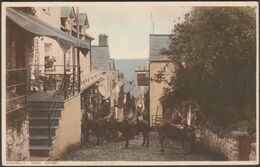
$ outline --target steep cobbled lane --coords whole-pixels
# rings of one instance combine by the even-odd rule
[[[135,139],[130,140],[129,148],[124,148],[125,141],[117,142],[113,141],[109,143],[104,142],[102,146],[95,146],[95,137],[91,136],[91,143],[86,144],[81,148],[79,148],[63,156],[60,160],[65,161],[108,161],[206,161],[215,160],[215,157],[207,152],[200,151],[196,151],[192,153],[188,154],[184,153],[179,142],[172,141],[168,139],[166,139],[164,144],[165,148],[165,153],[161,154],[159,151],[159,147],[158,136],[157,132],[150,132],[150,146],[146,147],[141,146],[142,142],[142,138],[141,135],[136,137]]]

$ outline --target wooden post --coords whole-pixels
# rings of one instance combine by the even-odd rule
[[[80,69],[81,71],[80,66],[80,56],[79,52],[80,52],[79,48],[77,48],[77,61],[78,65],[77,63],[78,71],[78,93],[80,93],[80,89],[81,83],[80,84],[81,80],[81,75],[80,77],[81,73]],[[77,15],[76,13],[77,19],[77,37],[80,38],[79,26],[78,19],[79,12],[79,8],[78,6],[76,11]]]
[[[251,151],[250,138],[249,136],[239,136],[239,160],[242,161],[240,160],[244,161],[248,161],[249,160],[249,156]]]
[[[66,99],[67,95],[67,86],[66,81],[67,83],[66,70],[66,55],[64,52],[64,75],[63,79],[64,85],[64,99]]]
[[[73,72],[72,76],[73,78],[72,87],[73,97],[75,93],[75,69],[76,71],[75,66],[75,60],[76,62],[75,57],[76,57],[75,54],[75,49],[76,48],[72,47],[72,58],[73,68]]]

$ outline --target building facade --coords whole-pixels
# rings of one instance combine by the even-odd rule
[[[174,73],[174,64],[171,63],[170,59],[167,55],[163,55],[160,51],[164,48],[167,48],[170,41],[169,35],[154,34],[150,34],[150,39],[149,60],[149,93],[150,99],[149,97],[150,105],[150,126],[154,127],[158,123],[159,125],[163,119],[165,115],[166,109],[164,105],[160,102],[160,98],[162,97],[164,88],[167,88],[168,85],[164,82],[159,83],[153,80],[156,74],[160,71],[165,71],[164,76],[166,80],[170,80],[171,75]]]
[[[99,45],[92,45],[91,48],[91,56],[92,54],[91,65],[93,70],[100,70],[104,72],[105,73],[105,77],[103,81],[99,83],[98,89],[104,98],[109,100],[110,102],[110,106],[114,108],[115,97],[116,99],[116,91],[115,86],[119,79],[119,71],[117,70],[116,69],[114,61],[110,56],[108,41],[108,36],[105,34],[100,34],[99,37]]]
[[[67,8],[51,7],[7,7],[6,27],[7,31],[6,41],[7,87],[7,118],[7,160],[41,160],[56,159],[67,149],[80,144],[81,132],[81,90],[94,84],[102,78],[101,73],[96,73],[92,74],[90,66],[90,48],[92,38],[84,31],[89,27],[86,14],[75,13],[75,9],[72,7]],[[19,124],[19,128],[14,126]]]
[[[22,161],[29,160],[30,156],[29,151],[29,125],[28,116],[26,110],[28,79],[27,77],[28,71],[27,65],[31,56],[32,56],[33,34],[25,30],[13,22],[13,20],[6,16],[6,63],[6,83],[6,111],[2,113],[6,115],[6,161]],[[19,11],[34,15],[35,11],[31,8],[24,8]]]

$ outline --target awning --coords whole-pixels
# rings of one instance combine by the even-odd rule
[[[110,97],[110,93],[109,92],[103,83],[101,83],[98,87],[98,92],[105,98],[103,99],[108,99]]]
[[[56,40],[61,46],[64,51],[68,50],[71,46],[72,45],[76,47],[81,49],[81,51],[86,52],[86,50],[90,50],[90,43],[88,43],[72,36],[42,21],[36,17],[10,8],[6,8],[6,14],[8,18],[27,31],[28,31],[37,35],[47,36]]]

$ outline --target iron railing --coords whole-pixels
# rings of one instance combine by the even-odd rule
[[[6,101],[7,105],[7,109],[6,113],[10,113],[14,111],[19,110],[23,108],[26,108],[26,85],[26,75],[27,69],[25,68],[16,68],[12,69],[7,69],[6,72],[6,89],[7,97]]]
[[[78,66],[68,65],[53,65],[52,68],[48,68],[44,65],[31,65],[30,70],[31,68],[31,89],[36,88],[38,92],[50,90],[54,91],[53,100],[49,109],[48,110],[48,133],[49,145],[51,148],[52,142],[52,136],[53,128],[52,128],[55,124],[57,117],[58,112],[57,109],[59,109],[62,102],[72,96],[81,92],[78,90],[83,91],[89,87],[102,79],[104,72],[102,71],[96,70],[81,76],[81,79],[80,85],[78,80],[78,71],[72,71]],[[64,96],[62,101],[61,98],[62,96]],[[79,84],[81,89],[78,88]]]
[[[64,94],[65,96],[67,95],[66,90],[67,92],[66,86],[67,80],[66,82],[67,76],[65,75],[63,75],[60,86],[59,91],[55,91],[54,96],[53,94],[54,99],[48,112],[48,131],[49,145],[51,148],[52,142],[52,127],[53,127],[55,123],[55,118],[57,117],[57,113],[59,113],[54,111],[61,106],[59,106],[61,102],[62,101],[58,101],[59,98],[58,98],[60,94]],[[103,72],[101,71],[94,71],[83,77],[81,78],[84,78],[81,84],[82,89],[80,90],[82,91],[93,84],[94,84],[100,80],[101,78],[102,80]],[[63,98],[66,99],[67,97]]]
[[[64,100],[68,98],[70,94],[75,95],[78,91],[78,85],[74,83],[78,83],[78,81],[76,75],[78,75],[78,73],[74,72],[73,74],[73,68],[77,67],[78,66],[68,65],[53,65],[53,68],[46,69],[44,65],[31,65],[31,77],[30,86],[32,91],[40,92],[45,91],[50,91],[48,90],[54,91],[54,97],[57,93],[57,95],[61,95],[62,92],[64,96]],[[62,90],[60,89],[64,89],[64,91]]]
[[[48,135],[49,143],[49,147],[51,147],[52,143],[52,126],[54,126],[55,120],[55,119],[57,116],[57,112],[54,111],[59,107],[61,107],[58,105],[62,102],[56,100],[59,99],[56,97],[60,96],[58,94],[54,94],[54,99],[53,103],[52,103],[50,108],[48,112]],[[60,89],[64,91],[64,88],[65,84],[61,84],[61,88]],[[67,77],[64,74],[63,78]]]

